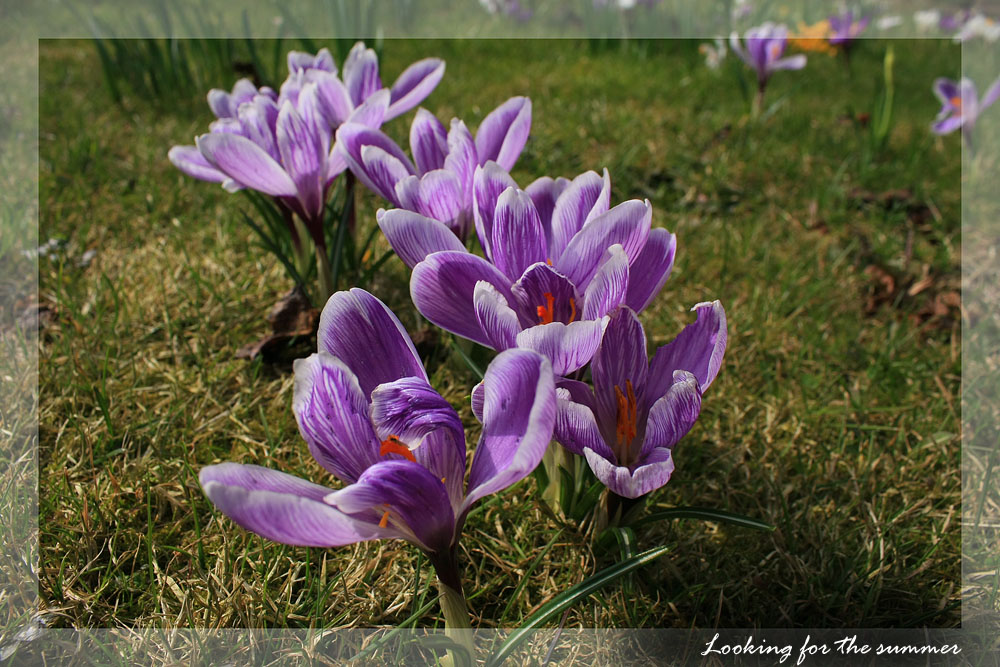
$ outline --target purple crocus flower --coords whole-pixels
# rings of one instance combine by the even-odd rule
[[[635,499],[667,484],[674,469],[672,448],[690,429],[700,414],[702,395],[715,378],[721,366],[727,340],[726,314],[719,301],[696,304],[697,320],[689,325],[671,342],[658,349],[651,363],[647,361],[646,338],[638,318],[630,308],[622,307],[613,315],[591,366],[593,390],[583,382],[564,379],[559,381],[555,438],[568,450],[585,457],[594,474],[616,495]]]
[[[828,18],[831,31],[828,41],[831,45],[838,46],[848,50],[852,44],[866,28],[870,22],[871,18],[867,16],[863,16],[855,21],[853,11],[849,10],[842,14],[832,15]]]
[[[410,144],[414,162],[410,160],[395,142],[378,130],[354,123],[346,123],[337,131],[337,142],[344,159],[361,182],[396,207],[412,211],[445,223],[460,240],[465,238],[472,223],[473,177],[476,168],[492,159],[509,171],[516,162],[527,141],[531,123],[531,101],[525,97],[512,97],[485,116],[474,138],[462,120],[453,119],[449,131],[433,114],[419,108],[411,127]]]
[[[764,90],[771,75],[779,70],[802,69],[806,63],[806,56],[802,54],[781,58],[787,46],[787,27],[769,22],[748,30],[744,37],[746,48],[741,45],[738,34],[734,31],[730,37],[731,48],[745,63],[756,71],[758,82],[758,106],[762,99]]]
[[[433,389],[414,347],[397,317],[376,297],[358,288],[333,294],[323,310],[318,333],[319,352],[295,362],[294,410],[301,433],[318,463],[347,485],[337,490],[284,473],[254,465],[226,463],[204,467],[198,476],[203,490],[216,507],[245,529],[280,543],[303,546],[334,547],[375,539],[405,539],[422,549],[436,567],[441,582],[465,605],[455,561],[457,541],[467,514],[477,500],[510,486],[530,473],[540,461],[550,441],[555,419],[555,386],[549,362],[528,350],[511,350],[495,357],[475,391],[474,412],[484,426],[465,485],[466,445],[462,423],[452,406]]]
[[[571,180],[542,177],[522,191],[502,166],[491,161],[476,170],[474,181],[474,215],[477,234],[487,259],[471,254],[444,224],[416,213],[399,209],[378,212],[379,225],[398,256],[411,268],[411,299],[423,316],[440,327],[498,351],[514,347],[531,348],[550,358],[555,374],[566,375],[586,365],[599,345],[608,314],[623,303],[639,311],[650,303],[670,275],[676,247],[675,235],[661,228],[651,230],[652,209],[648,201],[631,200],[609,209],[610,181],[606,170],[603,177],[591,171]]]
[[[994,103],[1000,98],[1000,77],[986,90],[981,101],[973,81],[964,77],[958,82],[943,77],[935,80],[933,90],[942,103],[942,107],[932,127],[933,132],[940,135],[947,134],[961,128],[968,145],[972,147],[972,132],[979,114]]]

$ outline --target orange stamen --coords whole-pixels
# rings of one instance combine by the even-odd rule
[[[627,449],[636,436],[637,428],[637,403],[633,386],[630,380],[626,380],[626,393],[622,392],[620,386],[615,385],[617,408],[616,423],[617,421],[616,435],[617,443]]]
[[[383,514],[378,524],[380,528],[387,528],[390,511],[386,510]]]
[[[962,98],[958,96],[950,98],[950,103],[961,111],[962,105]]]
[[[411,450],[404,445],[396,435],[391,435],[381,442],[380,456],[384,456],[390,453],[398,454],[406,458],[411,461],[416,462],[415,458]]]
[[[571,314],[569,319],[569,323],[572,323],[575,319],[576,315],[576,311],[575,300],[570,296],[569,301],[571,308]]]
[[[547,302],[547,306],[543,306],[541,305],[536,308],[536,312],[541,324],[553,323],[554,297],[549,291],[543,294]]]
[[[551,258],[547,258],[546,260],[546,264],[550,266],[554,265],[553,264]]]

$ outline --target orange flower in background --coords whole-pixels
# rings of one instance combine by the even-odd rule
[[[810,25],[800,22],[797,27],[797,32],[789,37],[789,44],[801,50],[826,53],[832,55],[836,53],[836,49],[827,41],[832,33],[832,29],[828,20],[823,20]]]

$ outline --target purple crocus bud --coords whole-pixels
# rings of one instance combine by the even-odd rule
[[[337,70],[331,53],[325,48],[323,48],[315,55],[304,52],[290,51],[287,56],[287,62],[290,75],[302,70],[315,69],[337,74]]]
[[[980,101],[974,81],[964,77],[958,82],[945,78],[936,79],[933,86],[934,92],[942,102],[942,107],[931,128],[933,132],[940,135],[947,134],[961,128],[970,147],[973,128],[980,113],[997,101],[1000,96],[1000,78],[993,82]]]
[[[347,123],[337,131],[337,143],[343,158],[360,181],[395,207],[415,212],[444,224],[463,240],[472,226],[473,178],[477,167],[495,159],[506,169],[512,167],[526,144],[531,122],[531,103],[527,97],[513,97],[502,104],[485,117],[474,138],[462,121],[453,119],[449,130],[435,117],[424,109],[419,109],[411,126],[410,139],[413,163],[393,140],[378,130]]]
[[[868,25],[871,19],[867,16],[863,16],[855,22],[853,11],[849,10],[842,14],[832,15],[828,18],[831,31],[828,41],[831,45],[840,46],[845,49],[849,48],[865,29]]]
[[[556,438],[567,450],[585,457],[595,475],[616,495],[635,499],[667,484],[674,469],[672,448],[692,427],[700,412],[703,393],[713,381],[721,366],[727,339],[726,316],[721,304],[715,301],[696,305],[697,321],[686,327],[676,339],[658,350],[651,363],[647,362],[645,333],[634,311],[624,306],[614,313],[592,364],[593,390],[583,382],[563,379],[559,381]]]
[[[244,78],[237,81],[231,92],[218,89],[210,90],[207,97],[209,106],[218,119],[235,119],[238,114],[239,106],[254,99],[258,95],[263,95],[273,100],[277,100],[277,96],[271,88],[265,87],[259,89],[248,79]]]
[[[763,89],[771,75],[777,70],[800,69],[806,65],[806,56],[801,54],[782,58],[787,45],[787,28],[783,25],[777,25],[769,22],[748,30],[744,38],[746,49],[741,45],[739,37],[735,31],[730,35],[730,44],[732,49],[745,63],[756,71],[759,89]]]
[[[452,406],[432,388],[413,345],[398,319],[381,301],[357,288],[333,294],[323,310],[318,334],[319,352],[296,362],[293,407],[301,433],[317,462],[346,485],[337,490],[256,465],[225,463],[204,467],[198,476],[205,493],[217,508],[244,528],[272,540],[291,545],[330,547],[377,539],[406,539],[426,552],[444,580],[448,564],[453,562],[464,519],[476,501],[511,485],[528,475],[539,463],[549,443],[555,422],[556,402],[554,379],[548,361],[528,350],[511,350],[495,357],[477,391],[476,414],[484,425],[465,484],[466,443],[461,421]]]
[[[498,164],[490,162],[476,170],[473,207],[477,234],[488,259],[470,254],[440,221],[405,210],[380,211],[377,216],[381,229],[399,257],[413,269],[410,288],[413,302],[423,315],[438,326],[498,351],[514,347],[533,349],[549,358],[557,375],[566,375],[588,364],[599,344],[610,313],[623,304],[640,311],[650,303],[670,275],[676,247],[676,237],[664,229],[651,229],[652,210],[649,202],[630,200],[609,209],[610,181],[606,170],[603,177],[590,171],[572,180],[543,178],[522,191]]]

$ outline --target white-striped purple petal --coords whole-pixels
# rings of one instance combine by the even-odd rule
[[[608,318],[598,320],[578,321],[567,324],[556,322],[530,327],[519,332],[516,338],[517,348],[534,350],[551,361],[553,372],[557,375],[567,375],[581,368],[591,361],[601,341]]]
[[[486,346],[490,343],[475,317],[474,294],[477,282],[484,280],[492,284],[509,302],[514,301],[509,288],[510,280],[484,259],[466,252],[447,251],[430,254],[415,267],[411,276],[410,289],[412,301],[422,315],[434,324],[451,332]]]
[[[196,138],[196,145],[207,161],[234,180],[245,186],[273,196],[296,196],[297,192],[295,184],[284,169],[261,148],[245,137],[227,133],[210,133]]]
[[[448,151],[447,132],[443,124],[431,113],[421,107],[417,111],[411,126],[409,138],[411,150],[418,173],[422,174],[431,170],[443,168]]]
[[[494,219],[497,201],[502,193],[509,187],[518,187],[507,171],[495,162],[488,162],[476,168],[473,181],[473,209],[475,225],[480,244],[487,258],[492,259],[492,243]]]
[[[513,188],[509,188],[498,197],[494,218],[491,244],[493,264],[513,281],[518,279],[529,266],[538,262],[544,262],[546,258],[545,241],[540,219],[530,197],[526,192]]]
[[[643,311],[658,294],[669,277],[673,267],[676,250],[676,236],[663,228],[655,228],[650,230],[646,243],[636,259],[630,266],[628,288],[624,303],[637,312]]]
[[[314,127],[305,121],[290,102],[285,102],[278,116],[276,138],[283,165],[295,184],[299,199],[309,222],[313,222],[322,218],[324,204],[323,191],[326,175],[325,160],[328,147],[320,142]],[[304,90],[299,99],[314,95]],[[311,83],[308,89],[314,89]]]
[[[627,396],[627,387],[630,382],[638,401],[637,412],[641,416],[648,370],[646,338],[642,325],[634,312],[623,306],[611,317],[602,342],[594,357],[591,367],[597,409],[596,417],[608,433],[615,433],[613,426],[617,419],[617,389]],[[641,418],[637,426],[641,428]]]
[[[317,97],[320,112],[330,128],[336,128],[350,117],[354,109],[354,105],[346,88],[339,78],[331,74],[316,77]]]
[[[546,246],[551,254],[553,246],[552,227],[552,217],[556,201],[572,181],[561,177],[556,180],[546,175],[535,180],[524,189],[530,195],[541,220],[546,242]]]
[[[200,471],[199,480],[206,495],[217,508],[242,527],[266,538],[280,543],[301,546],[334,547],[382,537],[379,527],[359,521],[328,505],[322,500],[331,490],[287,474],[252,465],[224,463],[207,466]]]
[[[492,349],[500,351],[516,346],[516,338],[521,329],[517,316],[504,297],[493,285],[485,281],[480,281],[476,284],[473,297],[475,316]]]
[[[472,204],[473,183],[475,172],[478,165],[478,161],[474,139],[463,121],[453,118],[447,138],[448,153],[445,159],[444,166],[455,174],[459,182],[463,205],[467,207]]]
[[[674,469],[674,463],[669,449],[656,449],[633,470],[627,467],[618,466],[604,458],[592,450],[586,448],[584,455],[596,477],[617,495],[629,498],[638,498],[665,485],[669,480]]]
[[[666,393],[673,381],[674,371],[683,370],[692,373],[699,383],[702,392],[707,390],[721,367],[727,341],[727,325],[725,311],[719,301],[699,303],[691,309],[697,311],[697,320],[688,326],[671,342],[658,349],[650,365],[650,384],[646,392],[649,400],[654,401]]]
[[[383,383],[410,376],[427,379],[426,373],[410,338],[396,316],[381,301],[362,289],[352,288],[351,290],[338,292],[330,297],[321,314],[317,337],[319,349],[338,357],[355,373],[364,396],[369,396],[375,387]]]
[[[639,456],[640,462],[656,448],[671,448],[685,435],[689,432],[700,414],[701,406],[701,392],[694,375],[685,371],[675,371],[673,375],[673,383],[664,395],[655,402],[649,410],[644,439]]]
[[[293,362],[295,385],[292,407],[301,433],[315,459],[326,469],[348,484],[356,481],[363,471],[379,460],[379,442],[369,420],[367,395],[362,391],[355,375],[342,360],[322,351]]]
[[[380,209],[376,215],[378,225],[396,254],[409,268],[413,268],[428,255],[435,252],[448,250],[465,253],[465,248],[457,237],[444,223],[405,209],[394,209],[387,211]]]
[[[386,117],[386,121],[394,118],[410,110],[426,98],[434,89],[443,77],[445,70],[445,62],[436,58],[427,58],[415,62],[405,69],[393,84],[391,88],[391,102]]]
[[[585,449],[589,448],[610,461],[615,461],[615,455],[605,442],[603,435],[591,408],[584,404],[578,403],[573,400],[569,391],[560,387],[557,390],[557,413],[554,430],[554,438],[571,452],[583,456]]]
[[[476,136],[476,146],[480,166],[492,160],[508,171],[513,167],[525,145],[530,131],[531,121],[531,101],[526,97],[513,97],[488,114],[478,129]]]
[[[556,400],[552,369],[547,359],[527,350],[512,349],[500,353],[487,368],[483,382],[484,389],[483,408],[483,432],[475,452],[469,475],[468,493],[462,509],[466,511],[480,498],[510,486],[530,473],[538,465],[551,440],[555,420]]]
[[[443,168],[428,172],[420,177],[410,175],[397,182],[395,188],[395,192],[400,207],[413,211],[446,224],[458,237],[458,228],[463,210],[459,183],[454,173]]]
[[[550,257],[555,261],[560,257],[573,237],[580,231],[587,222],[609,210],[610,200],[610,179],[606,168],[602,177],[591,170],[574,178],[557,199],[552,213],[551,226],[552,243],[549,247]]]
[[[336,134],[338,148],[353,173],[368,188],[394,205],[398,206],[395,190],[396,183],[415,171],[412,164],[403,152],[390,138],[380,131],[358,123],[348,122],[341,125]]]
[[[187,175],[200,180],[216,183],[221,183],[228,179],[226,175],[206,160],[197,147],[193,146],[173,146],[168,153],[168,158],[173,165]]]
[[[571,240],[565,250],[554,263],[555,268],[568,277],[579,289],[585,289],[598,269],[608,248],[615,244],[620,244],[629,258],[630,263],[635,261],[646,241],[650,229],[652,210],[649,201],[629,200],[590,220]]]
[[[608,257],[600,267],[588,286],[584,295],[583,319],[588,320],[600,318],[610,313],[624,302],[630,279],[630,272],[628,258],[620,244],[614,244],[607,251]]]
[[[382,88],[379,72],[377,56],[374,50],[365,47],[364,42],[358,42],[350,51],[344,63],[342,77],[355,106],[362,104],[369,95]]]

